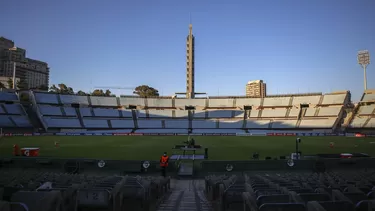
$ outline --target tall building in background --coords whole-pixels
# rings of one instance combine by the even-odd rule
[[[10,40],[0,36],[0,77],[7,77],[12,78],[13,76],[14,63],[16,63],[16,78],[23,80],[27,83],[28,88],[35,88],[48,87],[49,83],[49,68],[47,63],[40,61],[32,59],[26,57],[26,50],[21,48],[15,47],[14,42]]]
[[[194,71],[194,37],[192,33],[192,24],[189,24],[189,34],[187,37],[187,68],[186,94],[186,98],[195,98],[195,90]]]
[[[253,97],[265,97],[266,95],[266,83],[263,82],[263,80],[252,80],[254,81],[249,81],[246,85],[246,96]]]

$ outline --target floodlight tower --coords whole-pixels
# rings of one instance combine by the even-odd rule
[[[359,51],[358,54],[357,59],[358,57],[358,63],[363,67],[364,71],[364,90],[367,90],[367,83],[366,68],[369,63],[370,65],[370,56],[368,50],[361,50],[363,51]]]

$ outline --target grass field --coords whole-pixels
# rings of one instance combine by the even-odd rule
[[[21,147],[40,147],[40,156],[56,157],[93,158],[112,159],[135,160],[158,160],[160,155],[166,150],[171,155],[173,152],[172,147],[187,140],[187,136],[42,136],[38,137],[4,137],[0,139],[0,157],[12,156],[13,144],[17,144]],[[239,137],[217,136],[196,136],[196,143],[209,148],[209,160],[249,160],[252,156],[253,152],[259,152],[261,159],[267,156],[276,157],[283,155],[288,155],[295,150],[295,137]],[[302,142],[299,147],[303,154],[332,153],[340,153],[347,152],[356,153],[363,152],[375,157],[375,138],[334,137],[302,137]],[[334,148],[329,147],[329,142],[335,142]],[[54,145],[55,141],[60,143],[58,149]]]

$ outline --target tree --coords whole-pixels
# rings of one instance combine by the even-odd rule
[[[13,87],[13,79],[12,78],[8,78],[7,82],[9,90],[10,89],[14,88]]]
[[[97,89],[95,90],[90,94],[93,96],[112,96],[111,91],[107,89],[105,92],[101,89]]]
[[[144,97],[159,96],[159,94],[158,90],[152,87],[146,85],[143,85],[136,87],[134,92],[132,93],[139,95],[140,97]]]
[[[6,87],[1,81],[0,84],[0,88],[5,89]]]
[[[37,89],[42,90],[48,91],[48,86],[45,84],[43,84],[38,87],[37,88]]]
[[[56,86],[57,85],[52,85],[49,92],[55,93],[66,94],[74,94],[73,88],[66,86],[66,85],[61,83]]]
[[[28,88],[28,84],[26,80],[22,79],[18,81],[17,81],[16,85],[18,89],[27,89]]]
[[[77,93],[77,95],[84,96],[88,95],[88,94],[84,92],[81,90],[80,89]]]

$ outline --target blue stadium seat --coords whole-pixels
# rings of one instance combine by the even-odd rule
[[[62,103],[65,104],[76,104],[85,105],[89,105],[88,98],[88,96],[71,95],[67,95],[61,94],[60,97]]]
[[[216,121],[214,120],[193,120],[192,123],[192,128],[199,128],[197,129],[202,128],[200,129],[209,128],[216,128]]]
[[[61,111],[61,108],[57,106],[43,105],[38,105],[39,109],[41,114],[47,116],[61,116],[63,115]]]
[[[180,120],[165,120],[165,128],[182,128],[186,129],[189,128],[189,122],[188,120],[184,120],[180,119],[182,120],[178,119]]]
[[[0,126],[3,127],[13,127],[15,126],[11,121],[8,116],[5,115],[1,115],[0,118]]]
[[[107,108],[93,108],[94,113],[96,117],[119,117],[120,114],[118,110],[117,109]]]
[[[66,116],[77,116],[77,114],[75,108],[69,107],[63,107],[63,108],[65,112]]]
[[[142,120],[138,119],[138,127],[141,128],[162,128],[162,125],[161,120]]]
[[[56,128],[82,128],[78,119],[76,118],[63,118],[43,117],[44,122],[46,123],[47,127]]]
[[[11,116],[11,118],[15,123],[17,126],[18,127],[32,127],[31,123],[30,122],[30,121],[27,116]]]
[[[25,114],[23,109],[20,104],[4,104],[4,107],[8,114],[20,115],[24,115]]]
[[[19,101],[18,96],[17,97],[16,93],[12,92],[6,92],[0,91],[0,102],[6,102]]]
[[[83,123],[86,128],[108,128],[109,126],[107,120],[101,119],[83,119]]]
[[[132,120],[110,120],[111,122],[112,128],[134,128],[134,121]]]
[[[115,97],[108,97],[94,96],[90,96],[91,100],[91,105],[98,106],[111,106],[115,107],[115,106],[117,107],[118,106],[117,102],[117,98]]]
[[[57,97],[57,94],[47,93],[40,93],[34,92],[35,99],[37,103],[50,104],[59,104]]]

